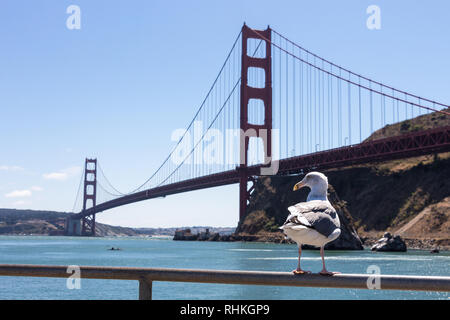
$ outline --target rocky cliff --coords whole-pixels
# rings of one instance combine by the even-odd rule
[[[450,248],[450,153],[433,156],[429,156],[389,162],[367,167],[348,168],[327,173],[329,178],[340,191],[340,195],[347,201],[348,207],[355,222],[355,226],[359,234],[370,242],[378,238],[386,231],[403,236],[409,247],[426,248],[438,246],[442,248]]]

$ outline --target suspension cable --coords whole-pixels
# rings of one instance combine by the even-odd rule
[[[101,167],[99,161],[97,164],[103,177],[104,177],[106,181],[112,189],[120,195],[125,195],[125,194],[119,191],[111,184]]]
[[[229,59],[243,31],[241,30],[235,40],[230,51],[229,52],[220,70],[203,101],[184,133],[175,146],[163,162],[153,174],[142,184],[133,190],[126,194],[132,194],[139,190],[145,185],[154,177],[155,177],[171,157],[185,136],[188,131],[192,126],[196,118],[205,105],[205,103],[210,95],[225,67],[225,66]]]
[[[311,53],[311,55],[315,56],[325,61],[331,65],[337,67],[341,70],[343,70],[363,79],[380,85],[390,89],[393,89],[398,92],[406,94],[404,99],[385,93],[379,91],[360,84],[348,79],[346,79],[339,75],[337,75],[321,68],[307,61],[288,51],[265,37],[256,30],[250,29],[252,31],[259,37],[264,40],[276,47],[280,50],[302,62],[309,65],[314,68],[318,70],[326,73],[331,75],[336,78],[359,87],[363,88],[367,90],[387,97],[393,99],[415,106],[429,110],[434,112],[438,112],[443,114],[450,115],[450,112],[439,110],[429,107],[420,105],[412,101],[408,101],[406,97],[407,95],[415,98],[419,98],[418,96],[408,93],[404,91],[393,88],[354,73],[348,70],[334,64],[316,55]],[[450,106],[438,102],[423,98],[420,99],[431,103],[440,105],[447,108],[450,108]],[[271,30],[281,37],[287,39],[275,31]],[[309,51],[305,50],[301,47],[297,45],[296,46],[309,53]],[[288,38],[287,41],[292,42]]]
[[[163,185],[184,163],[190,156],[201,142],[202,142],[204,137],[209,130],[215,122],[233,94],[238,85],[241,81],[241,77],[240,76],[225,101],[222,105],[218,112],[213,119],[208,127],[189,153],[184,159],[172,172],[172,173],[157,186],[159,186]],[[258,51],[261,44],[263,40],[261,40],[255,50],[252,56],[255,56],[256,52]]]
[[[85,174],[85,168],[83,168],[83,172],[82,172],[78,188],[74,203],[72,210],[72,212],[75,212],[75,210],[79,194],[80,194],[81,187],[83,180],[83,178]]]
[[[275,30],[271,29],[275,34],[289,42],[300,49],[313,56],[318,58],[323,61],[348,73],[365,80],[395,91],[404,94],[406,94],[412,97],[421,99],[431,103],[440,105],[444,107],[449,108],[450,106],[431,100],[424,98],[418,96],[392,87],[381,83],[361,75],[351,71],[336,64],[319,56],[300,46],[294,42],[290,40]],[[265,38],[255,30],[251,29],[254,32],[259,36]],[[434,111],[439,111],[438,109]],[[281,48],[278,49],[282,50]],[[432,110],[434,109],[429,109]]]

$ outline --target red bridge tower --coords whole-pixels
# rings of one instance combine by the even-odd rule
[[[242,28],[242,42],[240,104],[240,118],[241,140],[240,151],[241,157],[239,169],[240,173],[239,183],[240,187],[239,196],[239,221],[243,221],[246,213],[246,209],[248,200],[253,187],[248,191],[248,181],[253,181],[248,171],[248,155],[249,141],[250,137],[257,137],[263,139],[266,165],[268,158],[270,162],[272,154],[272,145],[271,141],[272,131],[272,70],[271,39],[271,30],[269,26],[265,31],[253,30],[248,27],[244,24]],[[264,105],[264,123],[259,125],[249,123],[248,114],[248,108],[250,99],[258,99],[263,101]],[[248,85],[248,76],[249,68],[260,68],[264,70],[265,80],[265,86],[262,88],[255,88]],[[248,39],[253,39],[262,40],[265,45],[265,57],[261,58],[251,57],[252,53],[248,53]]]
[[[83,200],[83,212],[90,207],[96,206],[96,196],[97,174],[97,159],[85,159],[85,168]],[[82,225],[81,234],[87,236],[95,236],[95,212],[93,215],[82,217]],[[92,205],[88,206],[90,201]]]

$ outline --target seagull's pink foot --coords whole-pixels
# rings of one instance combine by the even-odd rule
[[[311,271],[307,271],[300,269],[296,269],[292,271],[295,275],[306,274],[311,274]]]
[[[318,273],[321,275],[328,276],[332,276],[338,274],[340,274],[340,272],[331,272],[324,269],[325,270],[323,270],[320,272]]]

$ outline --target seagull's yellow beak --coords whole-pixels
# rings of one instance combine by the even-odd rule
[[[305,186],[305,183],[302,181],[298,182],[298,183],[294,185],[293,190],[294,191],[296,191],[300,189]]]

